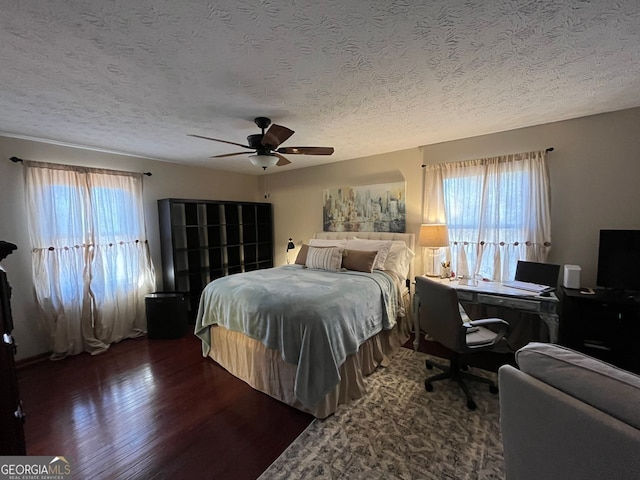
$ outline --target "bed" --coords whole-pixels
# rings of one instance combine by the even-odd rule
[[[256,389],[294,407],[323,419],[335,412],[339,405],[347,403],[366,394],[364,378],[378,367],[386,365],[409,336],[411,326],[410,297],[406,279],[411,278],[415,234],[368,232],[322,232],[315,234],[306,247],[298,255],[294,264],[228,276],[211,282],[203,291],[196,320],[195,334],[201,339],[203,356],[211,358],[232,374]],[[336,255],[338,249],[342,264],[334,271]],[[322,259],[321,267],[313,263]]]

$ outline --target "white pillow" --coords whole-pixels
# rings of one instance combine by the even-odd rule
[[[401,241],[392,241],[392,245],[388,255],[387,256],[384,265],[384,270],[392,271],[400,276],[401,278],[406,279],[408,276],[411,262],[415,256],[414,252],[406,246],[405,242]]]
[[[341,269],[343,252],[342,248],[333,247],[317,248],[309,245],[309,247],[305,264],[307,268],[327,270],[330,271],[338,271]]]
[[[352,239],[347,240],[345,248],[350,250],[371,251],[378,251],[373,269],[384,270],[385,261],[389,253],[392,243],[392,241],[378,240],[359,239],[355,237]]]
[[[347,241],[346,239],[338,240],[340,239],[310,239],[309,246],[324,247],[336,247],[345,248]]]

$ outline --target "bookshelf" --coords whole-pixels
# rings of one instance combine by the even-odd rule
[[[273,268],[273,224],[272,205],[267,203],[176,199],[158,199],[158,204],[164,290],[180,292],[186,294],[191,319],[195,318],[201,292],[208,283],[223,276],[265,268]]]

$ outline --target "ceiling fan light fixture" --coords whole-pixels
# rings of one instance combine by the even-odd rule
[[[254,165],[260,167],[264,169],[275,166],[279,160],[279,158],[275,156],[271,155],[266,155],[256,154],[254,155],[250,155],[249,158],[250,162]]]

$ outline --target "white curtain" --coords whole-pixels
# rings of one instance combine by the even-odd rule
[[[142,174],[24,161],[29,231],[32,249],[33,278],[37,303],[42,312],[42,326],[49,335],[53,360],[85,351],[95,354],[105,351],[111,343],[127,338],[139,336],[146,332],[144,296],[155,289],[155,273],[149,253],[143,210]]]
[[[517,260],[545,262],[551,243],[550,220],[550,186],[544,150],[461,162],[425,166],[423,223],[447,223],[449,232],[451,265],[456,275],[479,276],[499,281],[514,279]]]

